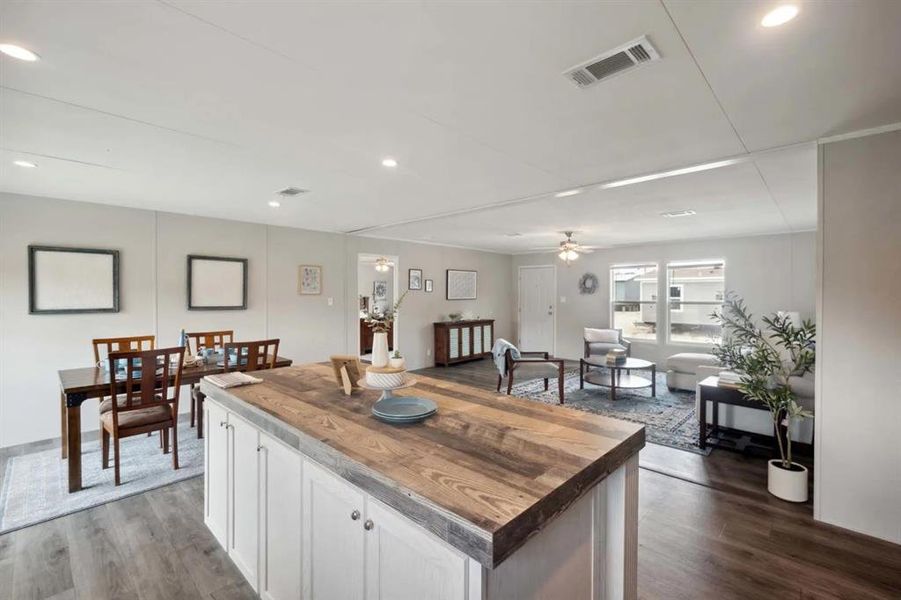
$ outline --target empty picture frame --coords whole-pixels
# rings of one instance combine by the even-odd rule
[[[477,271],[467,270],[460,270],[446,269],[446,300],[471,300],[477,298]]]
[[[187,255],[187,296],[188,310],[246,310],[247,304],[248,258],[219,257],[196,255]]]
[[[119,254],[118,250],[58,247],[29,245],[28,250],[29,290],[29,314],[62,314],[119,312]]]

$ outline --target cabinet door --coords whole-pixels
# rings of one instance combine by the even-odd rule
[[[257,448],[259,442],[257,429],[239,417],[229,413],[228,419],[231,441],[231,484],[230,525],[228,553],[253,589],[257,591],[258,555],[259,540],[258,535],[258,491],[259,487],[258,474],[259,455]]]
[[[448,329],[449,335],[449,358],[454,359],[459,358],[460,354],[459,348],[460,340],[460,327],[452,327]]]
[[[461,328],[461,336],[462,340],[461,347],[461,356],[466,357],[471,355],[471,345],[472,341],[471,338],[472,328],[469,326],[465,326]]]
[[[338,600],[361,600],[364,596],[364,541],[363,514],[365,506],[365,496],[351,485],[332,475],[311,461],[304,459],[302,476],[303,486],[302,511],[302,568],[303,598]]]
[[[490,352],[493,346],[493,324],[486,324],[483,328],[483,344],[484,352]]]
[[[229,448],[226,410],[208,400],[204,402],[204,466],[205,470],[204,493],[204,522],[223,548],[227,548],[229,488],[229,475],[228,460]]]
[[[366,533],[366,600],[465,600],[467,596],[466,587],[467,558],[375,499],[368,497],[366,517],[373,525]]]
[[[295,600],[301,597],[301,534],[302,462],[301,455],[261,431],[260,436],[260,581],[259,594],[265,600]]]
[[[473,352],[476,356],[483,353],[483,330],[482,326],[473,326]]]

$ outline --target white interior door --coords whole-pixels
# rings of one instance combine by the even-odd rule
[[[538,351],[555,352],[556,274],[556,266],[521,267],[519,273],[519,293],[520,349],[527,351]]]

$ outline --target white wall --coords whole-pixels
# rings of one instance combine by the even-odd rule
[[[513,256],[514,278],[518,278],[518,270],[521,265],[557,264],[557,355],[575,360],[583,354],[582,331],[584,327],[610,327],[610,292],[609,269],[615,265],[655,263],[663,270],[668,262],[715,259],[725,260],[725,289],[740,293],[756,316],[784,309],[799,311],[804,318],[813,318],[815,312],[816,237],[815,232],[682,242],[602,249],[581,257],[570,266],[564,266],[551,254]],[[633,355],[663,364],[667,356],[678,352],[705,351],[704,345],[640,342],[633,342]],[[580,295],[578,288],[578,280],[586,272],[593,272],[599,279],[599,289],[594,295]],[[665,302],[657,303],[657,323],[664,322]],[[661,277],[658,298],[666,298],[665,277]],[[514,295],[519,292],[514,285]]]
[[[824,521],[901,544],[901,311],[901,130],[884,134],[826,144],[820,148],[820,249],[821,277],[820,284],[816,422],[817,426],[815,516]]]
[[[511,256],[435,246],[372,239],[294,229],[0,193],[0,447],[59,436],[59,390],[57,370],[92,364],[91,338],[155,333],[159,346],[175,344],[180,330],[235,329],[237,339],[280,337],[280,353],[299,363],[326,360],[330,354],[354,352],[358,345],[357,253],[368,252],[398,256],[402,266],[402,289],[406,289],[406,268],[423,267],[424,276],[435,280],[435,293],[411,292],[403,308],[399,342],[411,368],[432,366],[432,322],[457,308],[497,318],[499,334],[509,335],[511,324]],[[120,250],[121,312],[112,314],[59,315],[28,315],[27,245],[31,244],[111,248]],[[248,310],[240,311],[187,311],[186,306],[186,255],[195,253],[249,258]],[[479,269],[479,300],[467,302],[444,301],[444,270],[448,268]],[[298,296],[296,289],[299,264],[323,265],[323,295]],[[83,405],[83,430],[97,430],[97,401],[92,399]],[[187,397],[183,392],[181,409],[188,410]]]

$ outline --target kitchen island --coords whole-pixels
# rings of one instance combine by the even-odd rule
[[[384,600],[538,598],[595,599],[634,598],[636,594],[637,541],[638,452],[644,445],[643,426],[417,375],[417,385],[396,393],[430,398],[438,404],[438,413],[421,424],[397,426],[375,420],[369,410],[380,394],[360,389],[348,397],[338,388],[330,365],[316,364],[259,372],[264,383],[224,390],[203,381],[200,388],[205,395],[205,522],[261,598],[364,599]]]

